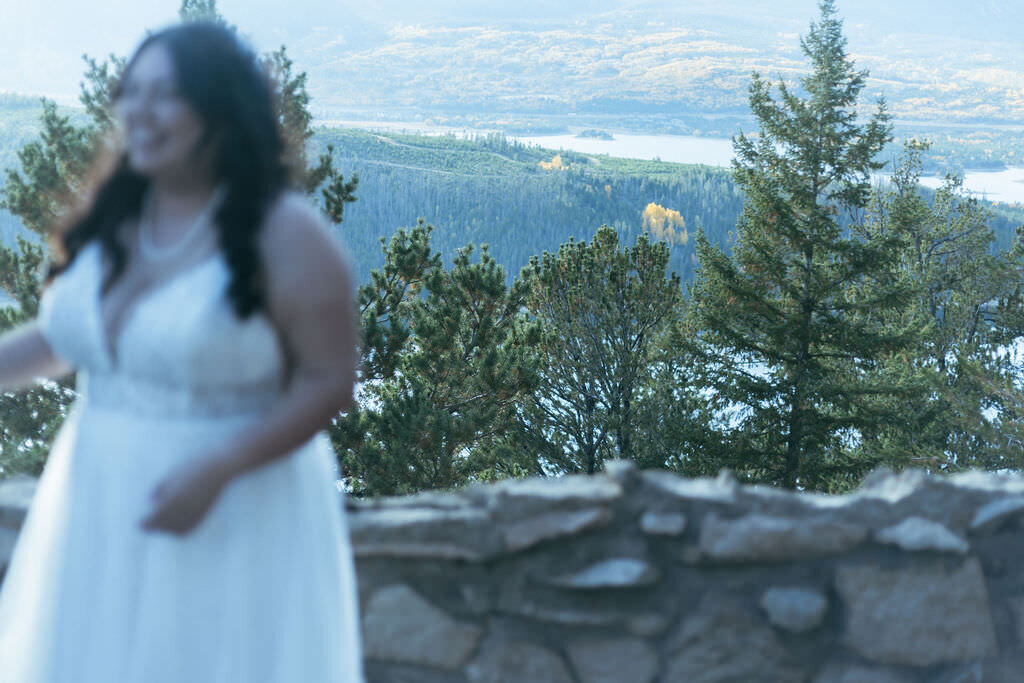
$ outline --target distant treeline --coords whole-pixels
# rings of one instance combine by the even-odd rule
[[[588,240],[602,224],[615,227],[624,241],[631,242],[644,230],[644,210],[650,202],[683,214],[686,228],[677,228],[669,267],[688,280],[694,269],[693,230],[703,229],[711,241],[725,246],[743,203],[728,171],[710,167],[622,160],[530,148],[498,136],[466,139],[367,133],[353,130],[320,131],[317,142],[334,145],[338,167],[359,174],[358,201],[346,208],[342,234],[359,265],[362,277],[382,263],[379,239],[391,235],[397,226],[412,226],[421,217],[434,226],[433,244],[448,260],[465,244],[485,245],[511,277],[534,256],[557,248],[569,239]]]
[[[470,243],[487,246],[511,280],[532,256],[555,250],[571,238],[588,241],[602,224],[615,228],[624,243],[632,243],[651,223],[645,224],[644,211],[651,204],[681,215],[686,226],[673,226],[673,235],[655,233],[654,237],[671,238],[669,269],[690,282],[696,265],[694,233],[702,230],[711,242],[728,249],[744,199],[728,169],[654,161],[630,160],[529,147],[495,134],[470,139],[321,128],[312,140],[320,153],[332,144],[337,166],[348,175],[358,173],[357,201],[347,207],[340,234],[351,252],[362,282],[383,262],[380,239],[390,237],[398,227],[415,225],[420,217],[433,226],[432,244],[450,264],[457,250]],[[33,118],[9,109],[0,126],[0,159],[9,167],[17,164],[14,152],[32,132]],[[992,221],[996,250],[1010,247],[1015,227],[1024,223],[1024,210],[996,209]],[[30,236],[9,213],[0,209],[0,240],[9,245],[16,234]],[[31,106],[27,111],[36,111],[39,101],[0,94]]]
[[[466,139],[449,136],[424,136],[366,132],[350,129],[320,130],[314,139],[322,148],[333,144],[337,165],[347,173],[359,173],[358,201],[347,208],[341,234],[357,262],[362,280],[382,262],[379,238],[390,236],[398,226],[413,226],[420,217],[435,227],[432,239],[435,248],[450,262],[457,249],[469,244],[486,245],[511,278],[535,255],[555,250],[568,239],[589,240],[601,225],[614,226],[624,243],[632,243],[644,229],[644,211],[650,203],[682,214],[686,228],[677,228],[668,268],[690,282],[695,269],[695,232],[702,230],[711,242],[728,249],[744,199],[728,169],[653,161],[629,160],[528,147],[497,135]],[[996,237],[993,249],[1009,249],[1016,227],[1024,223],[1024,211],[997,207],[990,223]]]

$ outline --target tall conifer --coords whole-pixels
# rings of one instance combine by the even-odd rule
[[[621,245],[615,229],[603,225],[589,243],[570,240],[555,253],[545,253],[523,269],[519,280],[527,289],[526,306],[542,329],[538,352],[541,384],[522,409],[521,430],[525,447],[537,450],[552,472],[596,472],[608,456],[637,460],[643,465],[665,467],[668,453],[651,453],[644,430],[659,431],[661,427],[651,414],[651,403],[657,395],[655,380],[664,369],[663,342],[671,330],[681,307],[682,292],[678,275],[668,272],[669,248],[665,242],[652,242],[647,234],[640,235],[632,247]]]
[[[694,456],[715,458],[749,478],[790,487],[832,488],[858,465],[846,458],[860,422],[873,419],[863,398],[887,389],[864,381],[864,371],[882,351],[899,342],[899,335],[874,325],[859,313],[895,305],[900,294],[897,287],[854,288],[894,256],[884,243],[854,237],[842,228],[841,218],[856,221],[869,200],[870,174],[882,166],[875,158],[892,136],[884,101],[864,123],[858,118],[858,100],[867,76],[851,63],[833,0],[821,1],[820,16],[800,45],[812,68],[796,87],[780,81],[776,91],[755,71],[749,89],[750,107],[760,126],[757,136],[738,135],[735,140],[734,178],[747,195],[731,257],[701,238],[698,247],[700,268],[693,290],[693,310],[698,322],[693,346],[700,360],[700,379],[712,388],[719,415],[728,415],[719,434],[708,439],[706,452]]]

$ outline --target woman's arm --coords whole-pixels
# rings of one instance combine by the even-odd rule
[[[241,435],[222,457],[232,478],[286,454],[303,444],[340,412],[351,407],[358,360],[357,341],[358,334],[351,274],[343,254],[330,235],[317,212],[301,197],[291,195],[283,199],[272,216],[264,235],[269,314],[281,335],[289,358],[291,373],[288,389],[271,414],[257,426]]]
[[[154,493],[154,511],[143,523],[146,528],[174,533],[186,533],[199,523],[224,486],[234,478],[285,455],[305,443],[341,411],[351,406],[358,359],[357,328],[352,281],[346,261],[318,214],[300,197],[291,194],[283,198],[271,213],[263,236],[264,258],[268,287],[268,312],[284,343],[292,371],[286,392],[269,415],[219,451],[177,470]]]
[[[29,386],[41,378],[55,379],[67,374],[71,371],[70,367],[56,357],[42,333],[38,322],[31,322],[10,331],[0,337],[0,391],[12,391]]]

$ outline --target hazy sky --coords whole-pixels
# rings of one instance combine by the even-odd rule
[[[771,35],[778,31],[802,30],[817,13],[817,0],[262,0],[218,0],[218,9],[264,52],[286,43],[301,70],[303,52],[327,42],[378,35],[397,24],[533,21],[571,23],[581,18],[592,18],[610,10],[641,7],[653,17],[683,13],[699,24],[702,13],[720,13],[731,18],[742,16]],[[74,103],[83,71],[82,53],[97,57],[129,54],[147,30],[175,21],[180,0],[0,0],[0,90],[49,95],[64,103]],[[1024,19],[1024,3],[1014,0],[838,0],[837,4],[850,29],[868,30],[873,34],[918,32],[954,36],[972,34],[1005,41],[999,50],[1024,54],[1019,31]],[[759,21],[762,13],[770,20]]]
[[[82,54],[99,57],[109,54],[128,55],[148,30],[176,21],[180,0],[101,0],[97,2],[80,2],[76,0],[0,0],[0,91],[43,93],[69,100],[76,96],[83,71]],[[219,0],[218,7],[223,14],[251,37],[261,52],[277,47],[299,23],[313,24],[325,14],[345,14],[344,2],[333,0]]]
[[[99,58],[110,53],[128,55],[147,30],[175,21],[180,0],[102,0],[93,3],[76,0],[0,0],[0,90],[46,94],[68,103],[74,101],[83,70],[82,53]],[[571,21],[572,17],[591,17],[607,11],[638,5],[688,7],[715,6],[715,0],[427,0],[218,0],[218,8],[229,21],[239,26],[261,53],[312,34],[328,40],[373,28],[379,30],[399,23],[410,24],[441,22],[499,22],[522,19]],[[801,7],[800,16],[813,16],[817,0],[781,0]],[[300,51],[293,49],[293,57],[300,57]],[[762,0],[748,0],[756,5]]]

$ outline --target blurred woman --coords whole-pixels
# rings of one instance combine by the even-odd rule
[[[59,256],[41,300],[38,320],[0,339],[0,391],[78,370],[80,396],[56,439],[0,592],[0,681],[14,683],[345,683],[362,680],[354,573],[333,454],[322,428],[351,403],[356,363],[356,329],[349,269],[316,210],[290,188],[283,140],[274,111],[272,89],[255,56],[231,31],[211,23],[177,25],[148,36],[130,60],[114,97],[122,147],[113,166],[59,237]]]

